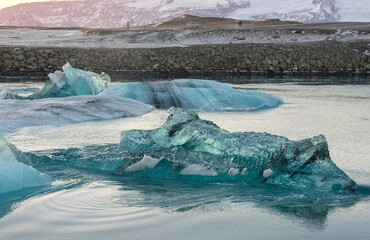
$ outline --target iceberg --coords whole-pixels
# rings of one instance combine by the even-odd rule
[[[119,83],[108,88],[100,94],[105,95],[113,95],[137,100],[156,107],[167,109],[171,107],[177,107],[207,111],[226,111],[230,110],[234,111],[257,110],[277,107],[283,103],[282,99],[278,97],[263,93],[244,90],[240,90],[234,89],[227,85],[218,82],[206,80],[184,79],[178,79],[180,80],[152,82],[141,82]]]
[[[62,67],[64,72],[58,71],[48,74],[49,80],[45,84],[41,90],[32,94],[28,96],[24,96],[18,95],[14,93],[7,89],[3,90],[0,94],[0,99],[23,99],[21,100],[30,99],[55,98],[64,97],[84,95],[96,95],[104,91],[108,86],[111,80],[108,74],[104,73],[98,74],[74,68],[68,63],[67,63]]]
[[[21,163],[9,157],[4,156],[0,156],[0,194],[20,190],[26,188],[36,187],[48,185],[51,183],[50,179],[35,169],[31,167]]]
[[[17,99],[17,98],[21,99],[22,97],[19,96],[13,92],[9,89],[2,89],[4,90],[0,91],[0,100],[11,99]]]
[[[4,139],[0,138],[0,194],[20,190],[26,188],[36,187],[48,185],[52,182],[48,176],[44,175],[35,169],[22,163],[18,162],[13,154],[7,145]]]
[[[12,132],[24,127],[47,125],[56,125],[76,123],[88,121],[106,120],[127,117],[134,117],[143,115],[153,110],[155,107],[130,99],[124,99],[120,97],[112,96],[75,96],[63,98],[52,98],[33,100],[10,100],[0,101],[0,133]]]
[[[284,137],[272,135],[266,133],[244,132],[229,132],[220,128],[212,122],[200,119],[197,113],[190,110],[178,108],[170,108],[168,117],[165,123],[159,128],[151,130],[130,130],[121,132],[121,143],[101,146],[94,146],[57,150],[45,153],[23,153],[10,144],[9,145],[18,160],[32,166],[55,164],[101,170],[118,174],[124,174],[147,178],[159,178],[198,181],[203,182],[241,182],[255,184],[269,184],[314,189],[355,191],[356,183],[334,164],[330,157],[327,142],[323,135],[298,141],[292,141]]]

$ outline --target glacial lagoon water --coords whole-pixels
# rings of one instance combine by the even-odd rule
[[[286,104],[274,109],[251,112],[198,112],[201,118],[213,121],[222,128],[234,132],[254,131],[275,134],[297,140],[323,134],[328,140],[330,155],[334,162],[359,185],[357,193],[336,193],[328,191],[313,191],[264,185],[251,185],[239,183],[207,183],[146,179],[115,175],[97,171],[57,166],[42,167],[38,170],[52,177],[54,181],[51,186],[24,190],[0,195],[0,239],[7,239],[367,239],[370,234],[370,147],[370,85],[366,80],[348,84],[339,84],[335,81],[320,81],[313,84],[301,80],[290,82],[269,83],[229,84],[234,88],[260,91],[282,97]],[[23,151],[38,151],[45,152],[52,149],[89,146],[95,144],[119,143],[121,130],[138,129],[151,129],[159,127],[166,119],[166,110],[156,110],[139,117],[102,121],[94,121],[56,126],[30,126],[5,133],[6,139]],[[10,86],[18,93],[36,92],[40,84],[8,84],[0,84],[0,88]]]

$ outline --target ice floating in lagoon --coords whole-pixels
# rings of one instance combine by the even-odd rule
[[[126,98],[131,98],[156,107],[166,109],[172,107],[178,107],[208,111],[239,110],[256,110],[277,107],[284,102],[278,97],[263,93],[244,90],[236,90],[225,84],[213,81],[189,79],[180,79],[171,81],[151,82],[141,83],[143,82],[122,83],[116,84],[106,89],[101,95],[114,95]]]
[[[33,168],[17,161],[9,157],[4,156],[0,156],[0,194],[7,192],[17,191],[22,189],[27,188],[42,186],[48,185],[51,183],[50,179]]]
[[[0,136],[0,194],[7,192],[17,191],[25,188],[36,187],[40,186],[49,185],[51,182],[50,178],[42,174],[33,168],[17,161],[11,150],[9,148],[4,140]]]
[[[11,132],[24,127],[46,125],[56,125],[76,123],[87,121],[105,120],[126,117],[134,117],[143,115],[153,110],[155,107],[130,99],[126,99],[114,96],[74,96],[65,98],[53,98],[33,100],[10,100],[0,101],[0,133]]]
[[[64,97],[82,95],[96,95],[104,91],[108,86],[111,80],[108,74],[105,73],[99,74],[74,68],[68,63],[67,63],[62,67],[64,72],[57,71],[48,75],[50,79],[46,82],[44,86],[41,90],[26,97],[18,95],[13,93],[9,90],[3,90],[0,94],[0,99],[38,99],[45,98]]]
[[[76,95],[96,95],[104,91],[108,86],[111,80],[108,74],[105,73],[99,74],[78,69],[72,68],[69,63],[68,63],[63,66],[63,70],[65,74],[67,80],[66,84],[73,89]],[[58,81],[56,80],[54,81],[57,85]],[[65,81],[63,78],[58,80]],[[66,85],[64,83],[63,87]]]
[[[244,133],[232,133],[221,129],[212,122],[200,119],[196,113],[192,111],[178,108],[171,108],[166,122],[159,128],[152,130],[130,130],[122,132],[120,145],[114,144],[102,146],[92,146],[81,149],[75,148],[50,152],[43,154],[22,153],[10,144],[12,150],[21,162],[25,155],[31,165],[57,164],[87,168],[97,169],[118,174],[130,174],[134,176],[141,177],[204,181],[263,183],[309,188],[313,189],[317,188],[329,190],[347,190],[352,191],[356,189],[356,183],[334,164],[329,155],[328,147],[325,137],[321,135],[313,138],[299,141],[292,141],[284,137],[276,136],[265,133],[248,132]]]
[[[160,108],[180,107],[184,108],[208,111],[240,111],[257,110],[277,107],[283,103],[283,99],[268,94],[250,91],[234,89],[227,85],[218,82],[205,80],[185,79],[157,82],[147,82],[121,83],[108,87],[110,82],[110,78],[106,73],[98,74],[73,68],[68,63],[63,66],[64,72],[57,71],[48,75],[50,80],[46,82],[43,88],[39,91],[27,96],[18,95],[7,89],[0,92],[0,99],[31,99],[54,98],[82,95],[112,95],[132,99]]]

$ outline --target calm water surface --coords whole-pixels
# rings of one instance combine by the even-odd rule
[[[322,85],[308,85],[303,81],[285,83],[239,84],[232,87],[266,92],[282,97],[286,104],[278,108],[265,111],[249,112],[200,113],[201,118],[212,120],[222,128],[232,131],[245,131],[266,132],[284,136],[296,140],[322,134],[326,135],[332,160],[360,185],[358,192],[353,194],[339,194],[324,192],[310,192],[300,189],[287,189],[268,186],[252,186],[244,184],[207,184],[201,183],[159,180],[137,179],[81,169],[51,166],[39,170],[51,176],[55,179],[51,187],[31,189],[0,195],[0,239],[269,239],[369,239],[370,233],[370,84],[335,84],[326,82]],[[85,146],[95,144],[118,143],[121,130],[131,129],[150,129],[158,127],[165,121],[166,111],[156,110],[141,117],[58,126],[27,127],[4,136],[23,151],[41,151],[49,149]],[[11,86],[19,92],[36,91],[39,84],[8,84],[0,84],[0,89],[5,86]]]

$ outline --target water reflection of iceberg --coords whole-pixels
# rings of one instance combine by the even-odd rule
[[[86,211],[90,211],[92,205],[100,209],[95,217],[103,217],[108,221],[113,212],[115,221],[120,214],[124,217],[131,207],[135,209],[142,208],[145,213],[146,209],[159,210],[164,214],[176,214],[187,213],[194,214],[214,212],[233,212],[242,214],[250,214],[251,208],[259,208],[268,215],[272,214],[283,217],[298,225],[309,228],[322,229],[326,227],[328,214],[337,209],[344,209],[354,205],[370,195],[361,192],[353,193],[322,191],[315,189],[288,188],[262,184],[255,185],[240,183],[231,184],[225,183],[203,183],[187,181],[171,181],[160,179],[147,179],[128,176],[122,176],[102,173],[98,171],[60,166],[42,167],[43,172],[58,180],[59,184],[54,184],[50,187],[30,192],[26,190],[6,195],[0,198],[0,218],[12,212],[15,205],[28,200],[35,205],[36,209],[43,208],[43,212],[38,216],[40,221],[47,221],[50,215],[56,216],[70,212],[77,214],[90,216]],[[100,195],[115,201],[101,201]],[[114,211],[100,211],[114,207]],[[89,207],[84,207],[84,204],[89,204]],[[77,193],[80,198],[75,198]],[[71,200],[66,202],[66,198]]]

